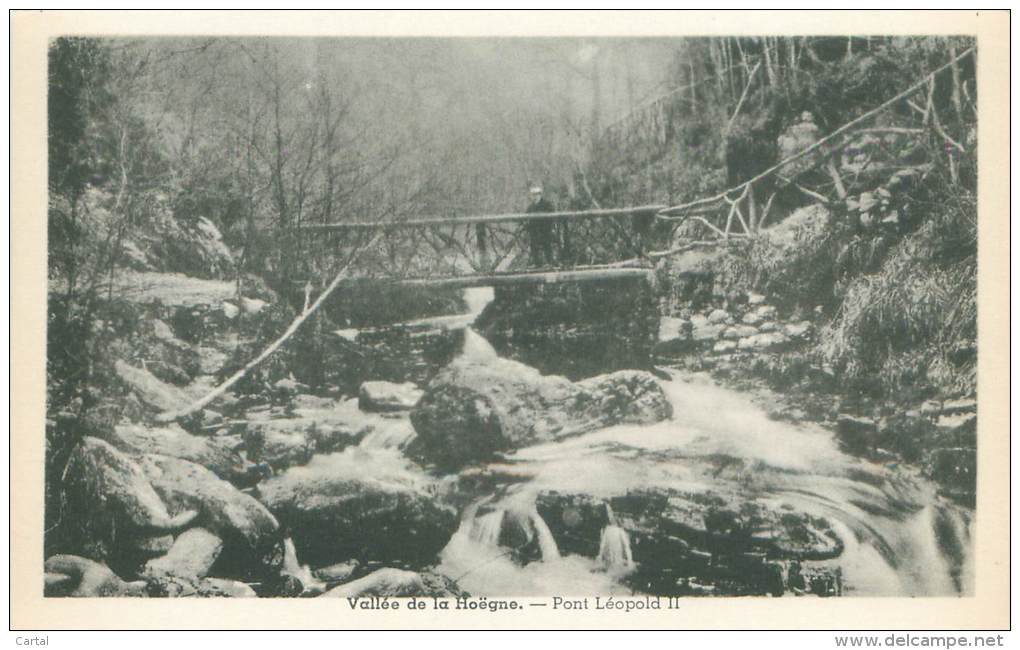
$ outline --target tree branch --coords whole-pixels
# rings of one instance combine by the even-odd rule
[[[201,398],[177,411],[164,412],[157,416],[156,421],[162,423],[178,420],[200,410],[224,394],[250,371],[278,350],[325,301],[348,274],[347,271],[363,251],[375,244],[384,235],[381,229],[368,243],[357,250],[340,269],[332,281],[312,304],[303,309],[282,335],[232,376]]]

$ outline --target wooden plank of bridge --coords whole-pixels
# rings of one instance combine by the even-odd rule
[[[624,268],[582,269],[543,271],[498,274],[478,274],[437,278],[421,278],[401,280],[398,283],[409,286],[460,288],[488,286],[500,286],[530,284],[549,284],[593,282],[627,278],[650,278],[654,270],[647,268],[622,267]]]
[[[636,260],[607,265],[528,271],[467,274],[459,276],[448,276],[405,278],[383,277],[379,278],[363,277],[350,277],[344,282],[348,284],[371,283],[393,285],[428,287],[459,288],[490,286],[504,286],[520,284],[555,284],[571,282],[592,282],[630,278],[636,279],[643,278],[651,279],[654,270],[648,265]],[[305,281],[294,280],[295,284],[304,284]]]
[[[647,205],[627,208],[578,211],[566,211],[546,213],[519,213],[462,217],[450,217],[411,219],[399,221],[353,222],[345,223],[317,224],[305,224],[294,227],[294,230],[305,232],[331,232],[380,229],[386,230],[438,226],[503,223],[566,219],[571,220],[634,216],[653,216],[667,207],[663,205]]]

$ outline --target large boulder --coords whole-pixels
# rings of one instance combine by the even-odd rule
[[[296,465],[305,465],[314,454],[327,454],[360,444],[364,446],[403,448],[414,438],[414,432],[405,414],[393,413],[382,414],[366,412],[359,410],[359,399],[336,400],[300,394],[293,398],[287,407],[260,411],[249,411],[241,438],[247,459],[259,463],[266,462],[278,472]]]
[[[759,553],[775,559],[818,560],[835,558],[843,552],[843,545],[826,520],[775,503],[736,495],[704,492],[683,492],[671,490],[635,491],[609,500],[610,505],[618,523],[630,533],[635,542],[635,560],[643,557],[642,545],[650,544],[657,550],[664,550],[659,541],[683,540],[675,550],[689,549],[700,550],[716,556],[743,557]],[[645,557],[646,562],[671,561],[668,557],[659,558]]]
[[[369,596],[381,596],[402,597],[422,595],[425,589],[425,585],[418,573],[410,571],[391,568],[384,568],[351,582],[340,585],[324,593],[321,597],[334,598]]]
[[[159,380],[178,386],[186,386],[201,372],[202,364],[201,354],[191,345],[177,338],[171,327],[162,319],[173,309],[159,305],[136,306],[125,301],[121,305],[130,322],[117,323],[124,337],[111,342],[110,349],[111,355],[135,366],[142,366]]]
[[[609,503],[605,499],[585,494],[568,494],[551,491],[540,493],[536,499],[536,511],[553,533],[559,549],[562,553],[580,555],[594,558],[599,555],[602,531],[612,521]]]
[[[194,436],[175,424],[161,427],[150,427],[134,424],[120,424],[104,436],[112,444],[123,451],[134,454],[152,453],[186,460],[202,465],[222,478],[230,480],[238,476],[243,468],[243,462],[240,456],[228,446],[215,438]]]
[[[427,457],[444,466],[455,466],[492,457],[494,453],[561,438],[620,423],[653,423],[670,417],[673,409],[652,374],[642,371],[619,371],[574,383],[561,376],[544,376],[535,369],[517,362],[493,357],[482,362],[464,358],[449,365],[434,378],[410,416],[421,448]]]
[[[249,423],[242,436],[246,458],[253,463],[267,463],[278,472],[291,466],[306,464],[315,453],[316,443],[304,431],[298,430],[287,431],[278,426],[274,426],[269,423]]]
[[[315,457],[306,467],[295,467],[262,483],[260,489],[262,500],[291,533],[300,561],[319,566],[354,559],[363,562],[398,562],[407,565],[425,566],[432,561],[449,540],[458,525],[455,509],[437,502],[434,495],[435,482],[396,453],[371,452],[353,447],[345,452]]]
[[[242,492],[207,469],[195,463],[170,457],[150,454],[141,457],[140,464],[156,491],[173,507],[193,509],[200,513],[198,521],[207,529],[223,540],[223,549],[217,564],[226,576],[257,579],[277,573],[283,562],[283,549],[281,532],[277,520],[258,500]]]
[[[81,544],[80,552],[94,558],[103,560],[123,555],[125,550],[148,546],[164,537],[167,532],[181,528],[195,519],[198,511],[188,506],[173,507],[169,508],[151,484],[141,467],[130,457],[103,440],[87,436],[72,452],[67,468],[66,493],[68,497],[66,525],[76,528],[73,535]]]

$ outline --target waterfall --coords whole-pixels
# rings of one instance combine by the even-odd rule
[[[489,303],[493,301],[495,297],[494,288],[487,286],[485,287],[474,287],[466,288],[463,293],[464,300],[468,307],[468,313],[473,319],[478,317]]]
[[[625,530],[619,526],[617,520],[610,504],[606,502],[607,525],[603,528],[600,538],[600,545],[597,559],[600,566],[608,572],[613,573],[625,573],[631,571],[635,566],[629,536]]]
[[[481,503],[477,503],[466,510],[460,529],[460,533],[466,533],[470,540],[484,547],[499,547],[501,535],[507,520],[507,510],[497,509],[480,516],[476,512]],[[512,511],[509,525],[520,527],[528,542],[536,541],[543,561],[555,560],[560,558],[558,546],[548,526],[535,509],[525,512]]]
[[[427,329],[458,330],[470,327],[489,303],[493,301],[495,297],[494,288],[490,286],[484,287],[473,287],[464,289],[462,296],[468,309],[468,313],[426,317],[389,324],[388,327],[399,327],[415,329]],[[353,342],[357,341],[358,336],[362,330],[358,328],[345,328],[332,331],[335,335]]]
[[[464,342],[461,359],[477,362],[484,362],[494,360],[498,358],[498,354],[489,342],[471,328],[465,329]]]
[[[529,518],[533,529],[536,535],[543,561],[555,560],[560,558],[558,546],[548,526],[537,511],[532,511]]]
[[[614,524],[604,526],[601,536],[598,557],[599,564],[609,572],[626,572],[634,568],[633,557],[629,537],[624,529]]]
[[[480,517],[474,518],[471,523],[470,538],[486,547],[493,547],[498,545],[500,535],[502,528],[505,512],[504,510],[496,510]]]
[[[298,559],[295,545],[292,538],[289,537],[284,540],[284,546],[285,552],[282,573],[297,578],[301,583],[305,591],[323,591],[325,588],[325,584],[314,577],[310,569],[307,565],[301,565]]]

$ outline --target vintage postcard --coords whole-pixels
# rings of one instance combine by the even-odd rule
[[[13,237],[12,622],[15,629],[342,628],[1002,629],[1009,626],[1008,196],[1009,12],[66,12],[15,12],[12,19],[12,233]]]

